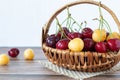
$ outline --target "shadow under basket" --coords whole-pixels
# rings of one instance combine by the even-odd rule
[[[98,6],[99,6],[99,2],[94,1],[90,0],[78,0],[80,1],[73,2],[64,6],[55,12],[49,20],[47,24],[43,27],[42,32],[42,48],[44,52],[44,53],[49,61],[56,65],[61,66],[70,70],[74,70],[86,72],[93,72],[104,71],[109,69],[116,65],[120,60],[120,51],[118,52],[109,52],[105,53],[91,52],[90,51],[84,52],[73,52],[68,49],[69,50],[61,50],[54,48],[48,47],[45,42],[46,38],[47,38],[49,29],[52,22],[58,14],[68,7],[69,7],[80,4],[92,4]],[[120,32],[120,23],[118,19],[111,9],[110,9],[106,6],[102,4],[101,5],[102,9],[103,8],[110,13],[112,17],[116,23],[118,27],[118,28]]]

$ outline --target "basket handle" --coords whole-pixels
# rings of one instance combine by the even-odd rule
[[[56,17],[59,13],[60,13],[65,9],[68,7],[69,7],[80,4],[90,4],[94,5],[99,6],[99,2],[91,0],[80,0],[73,2],[66,5],[57,10],[50,18],[48,22],[43,28],[43,31],[42,34],[43,32],[42,36],[43,40],[42,40],[43,42],[46,37],[49,30],[50,26],[52,22]],[[120,33],[120,23],[117,17],[113,11],[109,8],[103,4],[101,4],[101,7],[105,9],[112,17],[116,24],[117,24],[119,31]]]

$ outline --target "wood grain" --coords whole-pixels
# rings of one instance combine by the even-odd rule
[[[13,59],[14,58],[10,58],[10,63],[6,66],[0,66],[0,80],[76,80],[62,75],[61,75],[50,70],[41,65],[40,65],[39,61],[45,61],[47,60],[42,51],[40,47],[30,47],[34,50],[35,54],[35,57],[33,61],[24,60],[23,55],[24,50],[28,48],[29,47],[19,47],[20,51],[20,53],[18,57]],[[117,72],[106,74],[99,76],[87,79],[84,80],[114,80],[112,79],[116,80],[120,80],[120,71],[117,71]],[[2,53],[6,53],[7,55],[7,51],[11,48],[9,47],[1,47],[0,50],[0,54]]]

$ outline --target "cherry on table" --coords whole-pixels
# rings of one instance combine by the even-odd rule
[[[13,57],[17,57],[19,53],[20,52],[18,48],[13,48],[9,50],[8,53],[9,56],[15,58]]]
[[[0,65],[3,66],[8,64],[10,60],[7,54],[0,54]]]

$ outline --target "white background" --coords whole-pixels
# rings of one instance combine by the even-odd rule
[[[43,26],[54,12],[59,8],[65,4],[67,4],[69,2],[76,1],[74,0],[0,0],[0,47],[15,46],[41,46],[41,30]],[[120,21],[120,0],[101,0],[102,2],[103,3],[113,10],[117,16]],[[85,19],[86,17],[85,15],[91,16],[96,14],[96,11],[93,10],[93,8],[86,9],[85,7],[86,11],[81,14],[79,14],[83,11],[75,11],[77,15],[80,15],[84,14]],[[115,29],[115,25],[116,26],[114,22],[111,22],[112,30],[117,30],[117,26]],[[109,15],[105,15],[108,20]],[[53,26],[52,30],[54,28]],[[83,8],[82,10],[84,10]],[[90,13],[91,12],[93,13]]]

